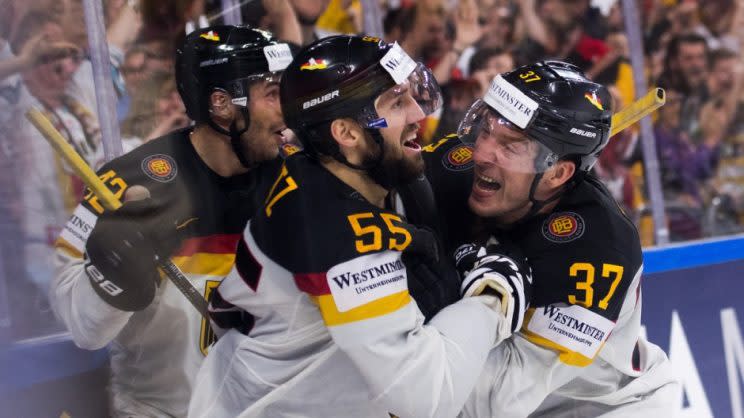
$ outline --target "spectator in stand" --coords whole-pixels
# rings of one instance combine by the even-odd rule
[[[398,41],[405,51],[414,59],[420,59],[431,68],[429,61],[437,59],[447,52],[448,48],[452,46],[447,37],[447,12],[441,1],[422,1],[412,7],[405,9],[400,19],[400,37]]]
[[[154,64],[154,60],[149,59],[154,55],[148,49],[141,45],[136,45],[127,50],[124,56],[123,61],[119,69],[122,79],[122,85],[118,87],[119,93],[119,99],[117,111],[119,118],[123,120],[128,117],[130,112],[132,97],[137,94],[143,83],[150,78],[157,68]]]
[[[508,72],[514,68],[514,58],[509,51],[499,48],[487,48],[479,48],[471,57],[468,67],[470,77],[464,78],[453,78],[448,85],[442,87],[444,103],[441,117],[435,133],[432,138],[437,140],[449,134],[456,132],[460,122],[470,106],[475,100],[484,95],[492,79],[498,74]]]
[[[0,0],[0,174],[0,236],[5,237],[0,245],[0,277],[6,277],[5,284],[16,294],[25,294],[24,298],[10,297],[7,309],[11,312],[10,335],[15,339],[25,339],[46,332],[56,332],[59,328],[50,311],[45,293],[28,275],[37,269],[29,267],[26,252],[27,243],[25,239],[29,218],[28,210],[25,189],[29,181],[34,182],[39,174],[35,171],[30,172],[35,176],[29,179],[26,163],[30,158],[29,139],[19,134],[19,124],[23,124],[25,120],[17,110],[29,96],[28,91],[23,82],[22,74],[48,63],[58,62],[64,58],[78,53],[78,48],[68,42],[49,39],[43,31],[28,33],[22,25],[28,21],[27,16],[42,11],[54,21],[60,20],[64,12],[65,3],[47,0],[26,1],[20,0]],[[11,41],[21,32],[30,37],[21,45],[11,45]]]
[[[709,56],[709,64],[710,68],[709,77],[707,77],[707,87],[708,93],[711,98],[718,98],[726,96],[732,92],[736,79],[736,68],[742,58],[734,51],[727,49],[718,49],[712,51]]]
[[[604,85],[611,85],[616,88],[621,100],[620,101],[624,106],[632,103],[635,98],[635,88],[633,78],[632,68],[629,59],[629,49],[627,37],[624,32],[618,31],[613,31],[608,34],[606,43],[609,48],[608,52],[602,59],[597,62],[587,74],[594,81]],[[617,110],[623,107],[616,107]]]
[[[485,93],[491,81],[496,75],[510,71],[515,67],[515,61],[512,53],[508,50],[500,48],[480,48],[470,59],[469,67],[470,77],[478,83],[479,89],[475,97],[482,97]]]
[[[665,64],[665,70],[659,81],[661,85],[674,90],[686,96],[697,95],[707,96],[705,83],[708,73],[708,48],[706,40],[697,34],[687,33],[672,38],[667,46]]]
[[[702,233],[701,226],[703,209],[706,202],[705,183],[714,175],[718,159],[720,138],[711,137],[703,143],[695,144],[687,133],[681,127],[681,109],[684,99],[683,95],[673,90],[667,90],[667,103],[659,110],[659,117],[654,128],[654,132],[661,173],[662,184],[670,226],[670,235],[673,240],[700,238]]]
[[[714,185],[718,199],[714,202],[719,206],[728,202],[728,209],[733,219],[723,219],[719,216],[713,218],[717,224],[711,225],[712,233],[731,232],[732,228],[725,223],[740,223],[736,231],[740,231],[744,222],[744,101],[742,101],[742,92],[744,85],[744,69],[739,55],[730,50],[720,49],[712,52],[710,61],[711,73],[708,79],[708,88],[711,98],[703,107],[701,117],[701,130],[704,134],[703,141],[713,142],[720,136],[720,162]],[[717,207],[716,212],[723,212],[721,207]]]
[[[141,0],[139,3],[139,8],[142,14],[143,24],[142,30],[140,36],[140,40],[162,40],[171,45],[176,45],[178,40],[184,36],[186,22],[196,21],[203,12],[203,1],[197,0]],[[173,55],[171,50],[166,56]]]
[[[36,129],[24,117],[25,112],[33,107],[42,111],[62,135],[91,166],[102,159],[99,124],[95,110],[95,95],[90,64],[82,61],[81,52],[74,47],[68,55],[24,70],[21,74],[22,82],[16,104],[9,109],[11,117],[5,129],[12,134],[19,148],[17,169],[23,179],[21,186],[22,203],[24,218],[23,223],[27,276],[42,289],[46,289],[52,274],[54,253],[52,245],[61,227],[82,195],[83,184],[60,159]],[[39,12],[32,12],[25,16],[14,36],[11,45],[14,50],[22,51],[36,34],[42,34],[48,42],[62,42],[66,40],[63,30],[58,21],[58,16]]]
[[[604,41],[607,31],[607,25],[605,20],[598,11],[589,7],[589,2],[584,0],[525,0],[522,6],[522,11],[527,38],[520,49],[520,55],[517,60],[519,64],[548,58],[565,60],[578,66],[589,75],[596,74],[595,65],[603,65],[602,59],[609,52],[609,48]]]
[[[708,46],[712,49],[717,49],[724,48],[732,50],[736,50],[740,47],[739,42],[739,38],[743,35],[735,33],[737,28],[734,23],[741,24],[741,15],[744,11],[740,3],[738,7],[735,0],[706,0],[703,7],[698,7],[698,13],[700,18],[701,24],[692,30],[704,37],[708,42]],[[741,26],[738,26],[739,32],[741,32]]]
[[[400,12],[397,22],[401,36],[400,45],[415,59],[421,59],[431,69],[434,76],[442,88],[445,104],[441,111],[428,116],[422,124],[420,139],[423,144],[427,144],[438,135],[452,133],[459,122],[458,115],[462,116],[475,97],[474,84],[466,80],[464,74],[458,67],[458,63],[463,57],[464,50],[472,48],[482,36],[483,29],[478,20],[478,8],[475,0],[462,0],[448,13],[441,0],[427,0]],[[444,123],[440,123],[440,115],[444,115],[445,119]],[[397,32],[388,25],[388,32]],[[450,80],[455,80],[454,85],[450,86]]]
[[[664,66],[664,70],[658,81],[659,86],[679,92],[683,97],[680,112],[681,129],[692,139],[699,128],[699,121],[700,111],[704,102],[708,99],[706,80],[708,76],[708,48],[705,39],[698,34],[687,33],[672,38],[668,44]]]
[[[547,58],[563,58],[567,56],[578,40],[581,34],[580,29],[568,10],[563,4],[561,0],[525,0],[521,5],[521,13],[525,23],[526,37],[519,48],[518,64],[536,61]]]
[[[478,44],[478,48],[511,48],[515,42],[516,37],[517,25],[519,21],[518,11],[515,3],[509,2],[506,4],[495,4],[485,8],[481,15],[483,22],[483,35]]]
[[[590,0],[564,0],[564,6],[570,9],[572,17],[578,21],[582,28],[585,35],[594,39],[605,39],[608,34],[609,26],[606,18],[597,7],[593,7]]]
[[[122,123],[121,129],[122,133],[122,141],[127,151],[143,143],[177,129],[187,127],[190,121],[185,112],[185,108],[178,94],[173,74],[168,72],[155,72],[147,78],[133,96],[132,101],[132,108],[134,112],[127,117]]]
[[[306,45],[318,39],[315,29],[315,25],[318,19],[328,6],[330,0],[289,0],[293,10],[300,25],[302,41],[302,45]],[[284,39],[284,35],[277,31],[277,38]],[[263,0],[265,4],[275,0]]]
[[[23,50],[12,51],[9,41],[19,29],[22,20],[28,13],[38,10],[42,10],[59,18],[64,12],[64,4],[57,2],[51,2],[47,0],[34,2],[34,6],[29,2],[17,0],[0,0],[0,55],[0,94],[16,94],[20,79],[16,74],[23,70],[59,56],[65,56],[68,52],[69,44],[60,44],[46,41],[41,34],[36,34]],[[2,90],[6,86],[14,89],[14,91]],[[5,98],[12,101],[11,97]],[[4,121],[1,117],[0,123]],[[11,76],[17,76],[10,79]]]
[[[625,129],[612,138],[602,152],[593,168],[593,172],[605,185],[615,199],[631,217],[635,211],[634,187],[632,178],[628,167],[627,162],[637,143],[637,134],[630,129]],[[621,109],[626,106],[617,87],[609,87],[613,100],[613,109]]]
[[[296,45],[302,45],[304,41],[303,38],[303,30],[308,28],[303,27],[298,19],[302,16],[308,17],[308,14],[317,12],[317,8],[321,6],[325,7],[326,0],[318,1],[304,1],[300,9],[295,9],[290,0],[263,0],[247,3],[242,7],[243,23],[256,27],[262,28],[274,33],[277,38]],[[309,26],[310,31],[306,35],[314,38],[313,25]],[[300,11],[305,14],[300,15]],[[314,19],[319,18],[314,15]]]

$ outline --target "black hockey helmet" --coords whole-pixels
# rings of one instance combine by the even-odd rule
[[[287,44],[278,42],[271,33],[245,26],[219,25],[196,30],[187,36],[181,48],[176,51],[176,81],[178,90],[190,118],[198,122],[206,122],[212,129],[231,138],[231,145],[241,164],[249,168],[253,163],[248,160],[240,144],[240,136],[249,129],[250,117],[247,107],[250,85],[258,81],[278,81],[280,72],[291,62],[292,52]],[[209,96],[216,90],[222,90],[230,95],[233,104],[239,106],[245,123],[243,129],[238,129],[235,119],[228,130],[215,123],[209,115]]]
[[[347,117],[354,119],[370,132],[375,141],[381,141],[378,129],[387,126],[385,119],[379,117],[375,108],[375,101],[380,94],[393,87],[408,82],[412,96],[427,116],[442,105],[441,92],[430,71],[423,65],[412,60],[397,43],[389,44],[375,37],[342,35],[325,38],[307,46],[299,52],[284,72],[280,86],[280,93],[282,109],[287,126],[295,131],[308,152],[329,155],[347,164],[339,152],[337,144],[324,129],[335,119]]]
[[[576,162],[579,174],[588,172],[609,140],[612,114],[610,93],[607,88],[588,79],[577,66],[558,61],[548,61],[520,67],[512,71],[495,77],[484,97],[473,104],[460,125],[458,132],[464,142],[474,142],[488,120],[496,120],[502,124],[509,124],[512,129],[520,130],[530,139],[538,142],[542,146],[533,167],[522,166],[526,169],[542,172],[559,159],[568,159]]]
[[[196,30],[188,35],[183,44],[176,52],[176,77],[177,87],[189,117],[198,122],[209,122],[208,97],[216,88],[231,94],[233,103],[242,106],[247,105],[249,86],[254,81],[276,77],[291,61],[292,55],[288,45],[277,41],[270,32],[244,26],[218,25]]]

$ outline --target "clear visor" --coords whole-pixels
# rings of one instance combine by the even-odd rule
[[[557,155],[539,142],[531,139],[519,128],[489,106],[482,100],[478,100],[470,107],[458,129],[458,134],[463,142],[474,146],[474,152],[478,157],[479,162],[483,164],[491,164],[511,171],[529,173],[543,172],[552,166],[557,160]]]
[[[410,90],[413,97],[421,108],[425,115],[429,115],[441,108],[443,101],[441,90],[431,71],[421,63],[417,63],[417,67],[408,78],[408,82],[410,85]]]
[[[250,87],[255,84],[263,82],[267,84],[267,85],[274,84],[278,87],[282,74],[281,70],[276,72],[267,72],[253,75],[243,78],[231,81],[226,92],[232,96],[232,103],[239,106],[247,106],[250,93]]]
[[[369,128],[383,128],[388,126],[388,122],[385,118],[380,116],[390,109],[400,112],[406,112],[406,121],[410,123],[417,122],[441,108],[443,101],[440,88],[431,71],[419,62],[416,67],[404,82],[385,91],[375,100],[374,109],[368,109],[361,115],[360,123]]]

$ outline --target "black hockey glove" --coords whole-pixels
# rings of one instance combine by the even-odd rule
[[[466,244],[459,247],[455,252],[455,262],[462,279],[461,292],[463,297],[468,297],[482,295],[496,295],[500,301],[500,308],[509,326],[508,333],[516,332],[521,328],[524,314],[529,306],[532,285],[531,270],[526,259],[516,246],[498,242],[491,239],[486,247],[473,244]]]
[[[455,302],[459,299],[459,278],[450,259],[446,257],[440,257],[440,250],[437,237],[431,229],[424,227],[414,227],[407,224],[406,229],[412,234],[412,241],[403,252],[402,259],[406,267],[408,280],[408,290],[427,321],[442,309]]]
[[[439,260],[439,246],[436,234],[429,227],[416,227],[411,225],[407,225],[407,229],[411,234],[411,242],[403,251],[403,257],[412,256],[418,257],[428,263],[436,264]]]
[[[126,202],[118,210],[104,212],[99,218],[86,243],[85,268],[94,289],[101,298],[113,307],[126,311],[136,311],[144,309],[152,302],[160,276],[156,267],[161,260],[166,259],[180,246],[184,233],[176,228],[177,222],[169,222],[160,216],[160,211],[151,198],[141,200]]]

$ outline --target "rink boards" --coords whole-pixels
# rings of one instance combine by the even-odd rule
[[[744,315],[744,235],[726,239],[654,249],[644,251],[645,269],[643,285],[643,322],[648,338],[663,348],[669,355],[685,386],[683,417],[744,417]],[[0,365],[4,373],[0,383],[0,402],[3,406],[0,416],[41,416],[60,417],[64,411],[69,417],[103,416],[105,406],[106,350],[91,352],[77,349],[64,335],[49,338],[0,347]]]

